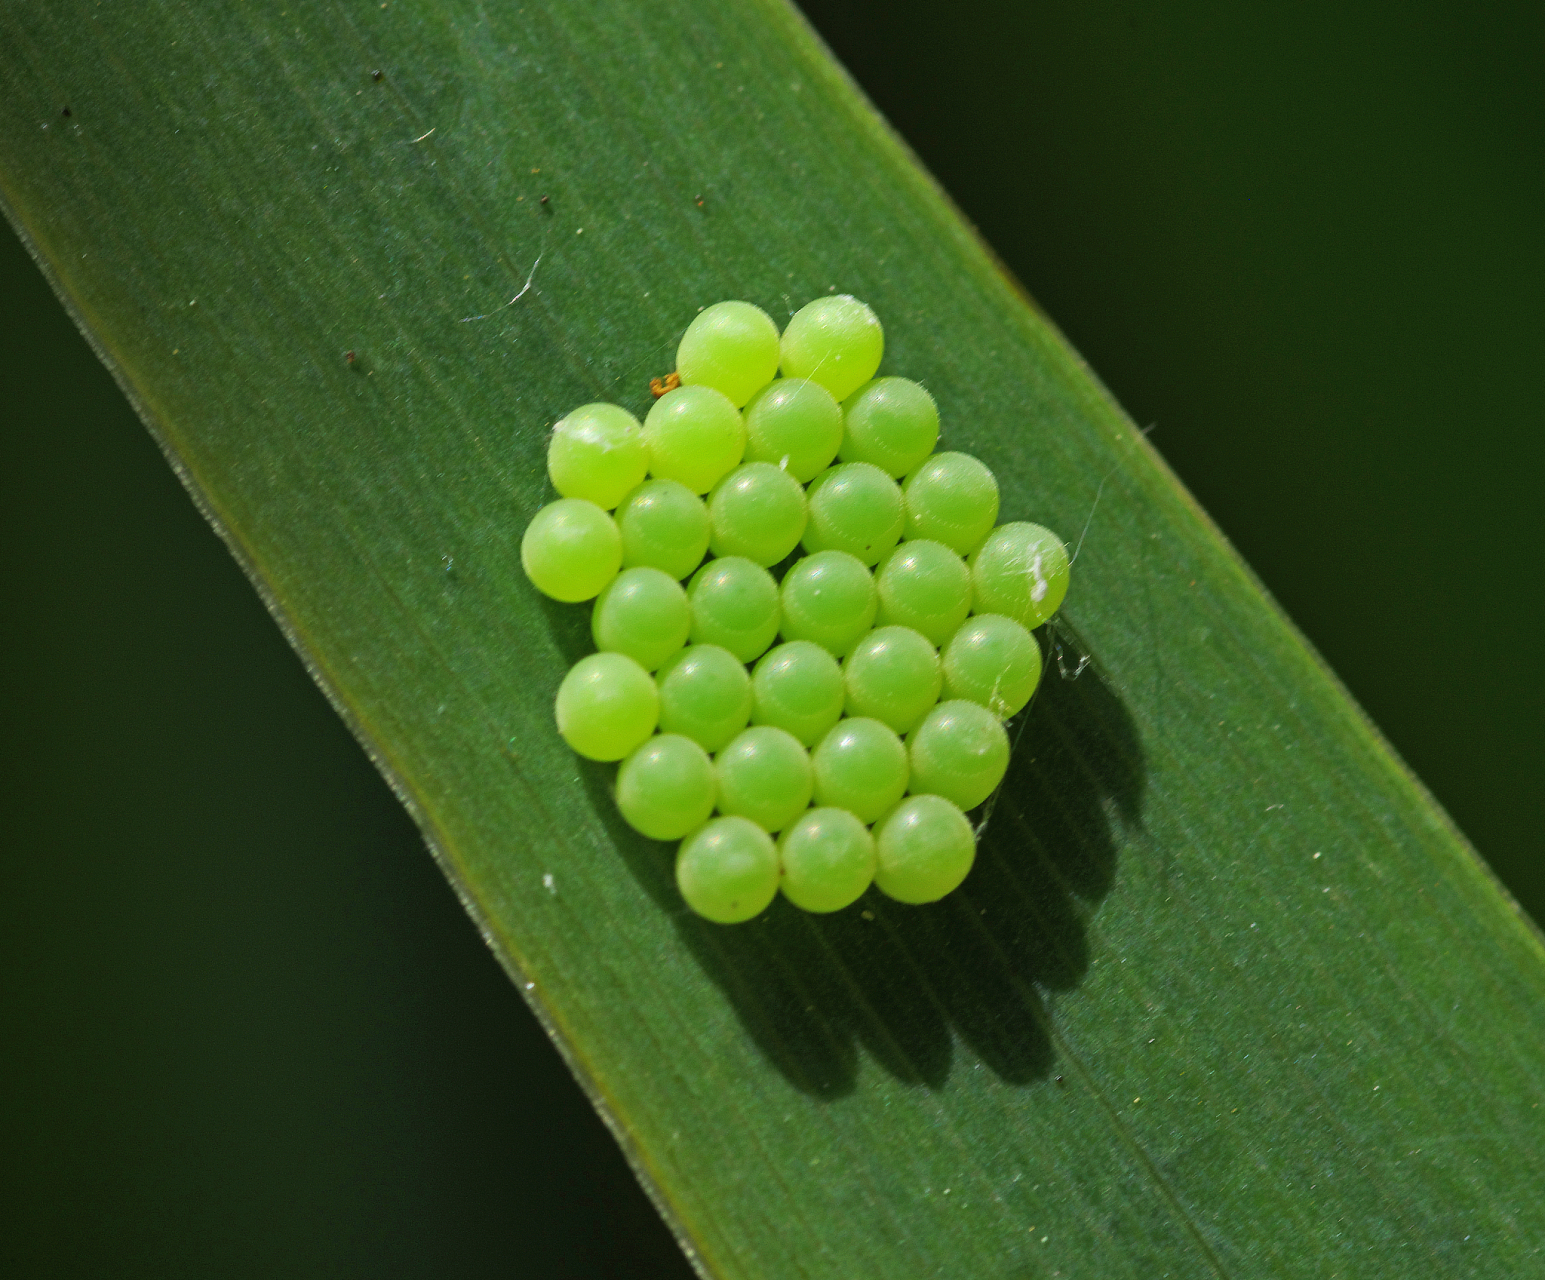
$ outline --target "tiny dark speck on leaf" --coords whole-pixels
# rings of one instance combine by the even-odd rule
[[[372,71],[371,76],[372,80],[378,82],[384,78],[384,71],[379,69]]]
[[[351,366],[355,364],[356,360],[356,354],[354,350],[349,350],[345,352],[345,360],[347,364]]]
[[[62,108],[61,116],[65,118],[70,118],[72,115],[72,109],[67,105]]]

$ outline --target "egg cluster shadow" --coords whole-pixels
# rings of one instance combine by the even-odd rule
[[[1042,992],[1074,988],[1089,967],[1085,921],[1113,885],[1120,835],[1140,826],[1146,769],[1132,718],[1094,664],[1073,680],[1050,668],[1032,705],[1007,727],[1018,743],[996,800],[972,816],[983,824],[975,867],[962,887],[938,903],[920,907],[895,903],[872,888],[851,907],[829,915],[806,914],[779,897],[758,920],[731,928],[712,924],[686,911],[673,883],[671,858],[661,845],[640,837],[622,822],[607,794],[614,768],[586,767],[587,783],[625,863],[662,910],[668,911],[688,952],[725,994],[760,1050],[795,1087],[815,1097],[838,1098],[853,1090],[862,1051],[899,1081],[942,1087],[959,1043],[1005,1082],[1022,1085],[1050,1075],[1055,1059]]]

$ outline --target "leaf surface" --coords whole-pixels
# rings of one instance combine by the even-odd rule
[[[1033,311],[788,8],[676,0],[624,4],[199,6],[168,1],[138,6],[8,5],[0,12],[0,183],[12,218],[334,702],[405,800],[478,923],[552,1032],[704,1272],[724,1276],[1524,1275],[1545,1248],[1545,971],[1539,939],[1050,324]],[[686,914],[671,883],[669,850],[633,836],[614,815],[607,768],[577,761],[551,729],[556,683],[589,643],[587,611],[537,598],[519,570],[520,532],[546,498],[545,430],[574,404],[608,398],[641,413],[695,310],[723,297],[748,297],[778,317],[833,289],[864,296],[887,322],[886,370],[926,381],[943,410],[946,445],[981,456],[1001,479],[1004,519],[1038,519],[1081,545],[1063,642],[1094,660],[1078,680],[1050,677],[1028,718],[967,888],[936,908],[902,909],[875,897],[832,919],[777,906],[755,925],[721,930]]]

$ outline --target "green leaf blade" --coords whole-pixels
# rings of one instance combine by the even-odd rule
[[[1520,1274],[1540,1250],[1543,1116],[1541,942],[1056,333],[1030,309],[786,8],[660,4],[486,12],[474,5],[216,14],[168,3],[121,17],[90,8],[6,14],[0,176],[12,215],[324,686],[415,814],[459,891],[708,1273],[727,1275],[1321,1274]],[[1098,495],[1067,612],[1097,662],[1078,682],[1048,681],[965,892],[938,909],[813,920],[784,907],[738,931],[703,925],[676,901],[667,852],[626,832],[606,795],[609,771],[571,756],[550,728],[552,693],[587,641],[584,613],[536,599],[518,570],[519,531],[545,497],[544,430],[575,403],[610,397],[638,411],[697,306],[744,295],[780,316],[831,287],[865,296],[888,323],[887,369],[925,381],[945,411],[947,444],[982,456],[1004,483],[1004,519],[1033,518],[1077,539]]]

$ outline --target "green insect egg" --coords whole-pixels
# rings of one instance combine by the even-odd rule
[[[939,414],[932,396],[917,382],[897,376],[872,379],[843,401],[844,436],[837,456],[844,462],[868,462],[894,477],[901,477],[921,464],[932,452],[939,436]]]
[[[692,578],[687,588],[692,610],[691,640],[695,643],[723,646],[744,664],[753,661],[768,649],[777,634],[780,618],[778,586],[766,569],[747,558],[733,556],[709,561]]]
[[[718,784],[717,807],[722,814],[747,817],[769,832],[778,833],[808,807],[813,789],[812,765],[805,747],[790,733],[772,726],[756,726],[746,729],[715,756]]]
[[[834,461],[843,436],[842,407],[822,385],[809,379],[785,378],[772,382],[756,394],[742,412],[747,432],[745,461],[762,461],[781,467],[802,484],[807,484]]]
[[[875,375],[883,355],[884,335],[880,320],[867,305],[847,294],[816,299],[799,310],[791,319],[781,339],[781,369],[786,378],[808,378],[822,385],[840,402]]]
[[[709,522],[706,504],[678,480],[647,480],[629,493],[616,510],[615,519],[621,539],[623,567],[647,566],[660,569],[678,580],[685,579],[700,566],[707,552],[709,540]]]
[[[776,847],[768,833],[745,817],[729,816],[716,818],[685,839],[678,850],[675,871],[678,888],[690,909],[714,923],[729,924],[744,922],[761,913],[778,893],[779,865]]]
[[[692,739],[676,734],[659,734],[648,739],[625,759],[619,769],[615,793],[619,811],[631,827],[654,840],[679,840],[705,823],[711,815],[716,799],[715,771],[707,753]]]
[[[680,583],[663,571],[649,566],[623,570],[599,595],[592,610],[592,635],[598,650],[627,654],[648,671],[653,671],[687,643],[692,616],[687,596]]]
[[[876,863],[875,843],[867,827],[849,810],[828,807],[809,810],[785,829],[777,845],[782,871],[781,891],[793,904],[807,911],[825,913],[842,909],[858,899],[872,882]]]
[[[636,661],[620,653],[596,653],[583,658],[566,674],[557,694],[555,709],[558,731],[571,748],[584,757],[598,761],[616,761],[625,757],[652,735],[658,722],[660,701],[655,681]]]
[[[991,532],[999,511],[999,489],[993,473],[976,458],[957,452],[945,452],[927,458],[908,475],[902,486],[906,538],[938,541],[964,556],[973,552]]]
[[[802,558],[786,572],[780,588],[781,632],[785,639],[810,641],[841,658],[870,631],[879,602],[873,577],[860,559],[844,551],[824,551]]]
[[[658,399],[647,415],[643,430],[649,458],[649,474],[656,478],[677,480],[696,494],[707,493],[716,482],[740,462],[745,448],[745,425],[737,408],[723,393],[706,386],[681,386]]]
[[[743,664],[732,654],[717,645],[693,644],[680,651],[660,668],[655,678],[658,690],[659,722],[662,733],[687,736],[708,752],[718,751],[744,729],[749,722],[752,706],[751,680]]]
[[[559,495],[588,500],[609,511],[644,480],[648,461],[642,428],[634,416],[615,404],[593,403],[574,410],[554,427],[547,458],[549,474]]]
[[[1015,715],[1029,702],[1042,676],[1042,658],[1038,643],[1022,624],[1002,615],[979,614],[967,620],[944,647],[941,656],[944,678],[944,695],[951,699],[968,699],[984,707],[1003,720]]]
[[[802,543],[809,553],[839,549],[857,557],[865,565],[875,565],[900,539],[904,524],[901,492],[895,481],[883,471],[869,463],[857,462],[837,465],[820,474],[810,485],[807,494],[809,516]]]
[[[1001,722],[992,712],[972,701],[951,699],[936,706],[907,738],[910,768],[909,790],[915,795],[932,794],[944,797],[963,810],[969,810],[984,802],[1001,783],[1009,762],[1011,744]]]
[[[1016,522],[997,527],[970,558],[973,582],[975,612],[1005,615],[1032,629],[1052,617],[1060,606],[1069,587],[1069,562],[1064,544],[1054,533],[1034,523]]]
[[[616,576],[622,560],[621,537],[611,516],[591,501],[563,497],[541,509],[527,526],[521,543],[521,559],[524,570],[536,588],[557,601],[575,603],[593,598]]]
[[[874,574],[878,600],[876,625],[902,625],[922,633],[934,646],[946,643],[967,617],[972,603],[972,584],[969,570],[959,555],[942,543],[924,540],[905,541],[887,556]]]
[[[754,724],[775,726],[790,733],[804,746],[813,747],[842,716],[845,694],[841,670],[831,652],[812,642],[795,640],[775,647],[757,661],[751,679],[753,702],[751,717]]]
[[[677,350],[677,372],[684,386],[704,385],[719,391],[737,407],[745,405],[752,395],[775,378],[780,357],[779,333],[773,319],[759,308],[744,301],[724,301],[705,308],[687,327]]]
[[[849,716],[867,717],[883,722],[898,734],[910,731],[936,703],[943,685],[939,658],[932,644],[920,633],[904,626],[886,626],[873,630],[850,652],[843,665],[846,696],[845,707]]]
[[[846,809],[864,823],[874,822],[902,800],[910,776],[906,747],[888,725],[871,718],[847,718],[836,723],[811,754],[816,805]]]
[[[939,900],[963,883],[974,862],[976,842],[972,826],[958,807],[938,795],[922,795],[909,798],[892,811],[875,829],[877,861],[874,883],[885,895],[906,904],[923,904]]]
[[[741,556],[765,567],[777,564],[796,548],[804,531],[807,518],[805,490],[795,478],[769,462],[750,462],[737,467],[719,481],[712,491],[707,503],[710,520],[710,547],[716,557]]]

